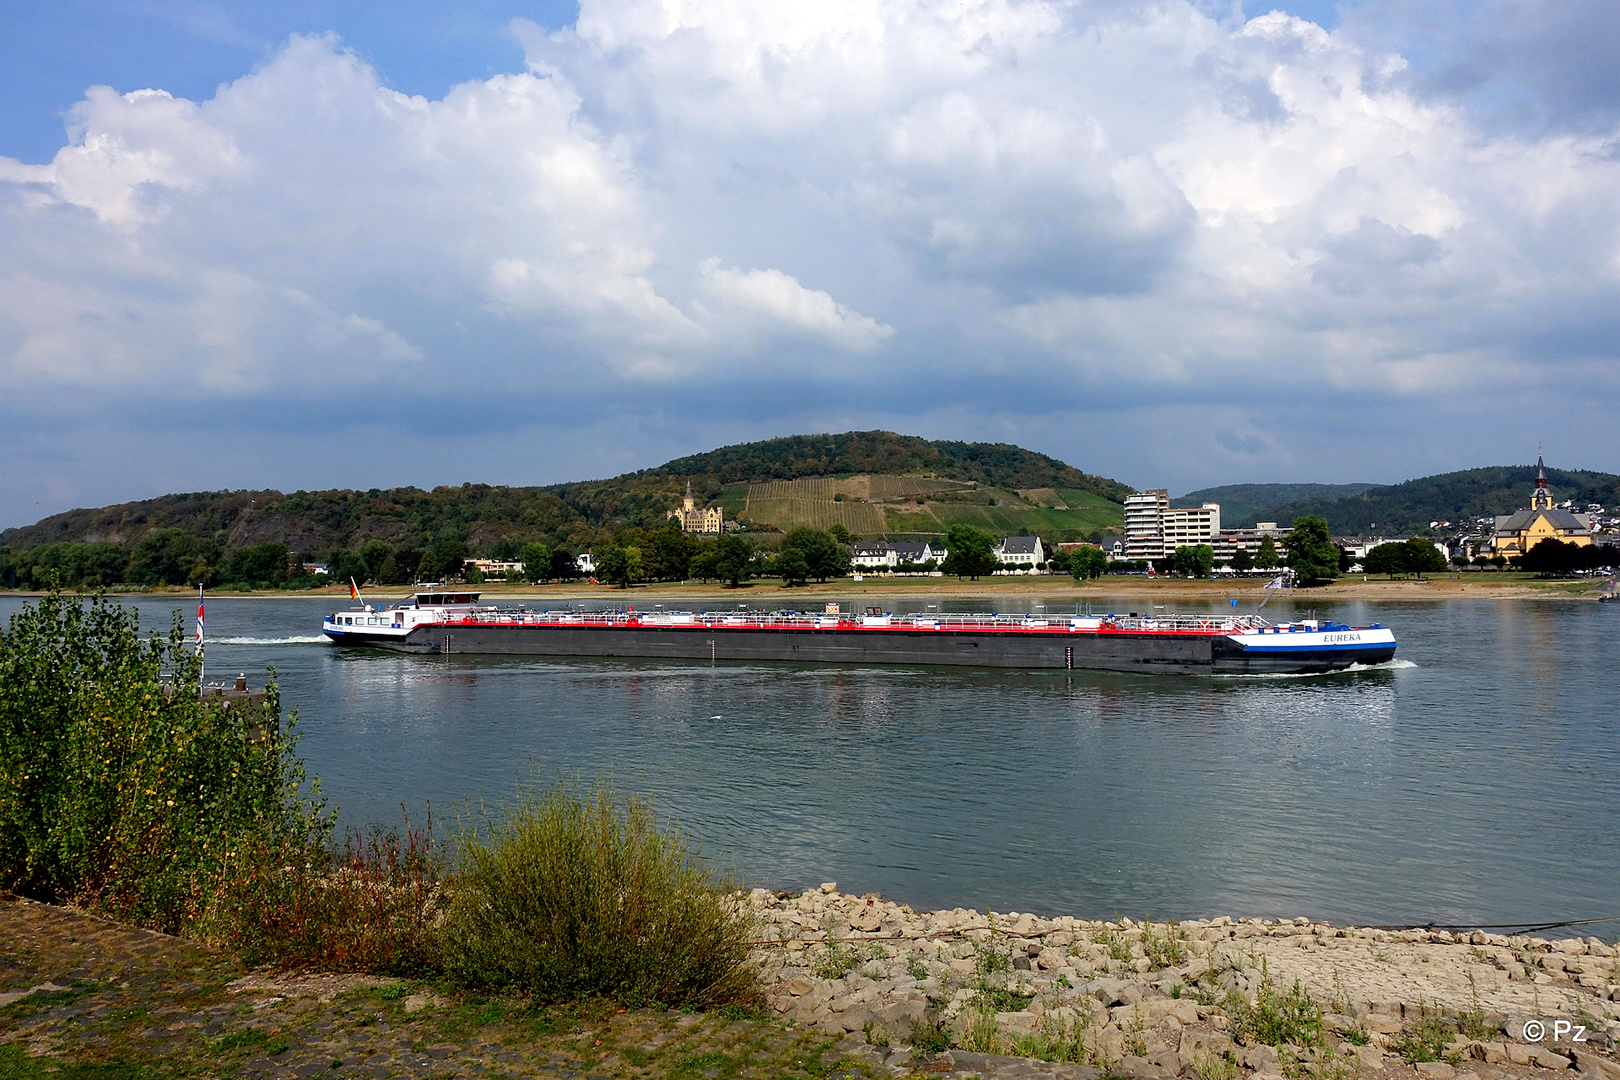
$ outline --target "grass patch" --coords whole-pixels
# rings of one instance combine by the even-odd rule
[[[685,1054],[675,1060],[675,1066],[678,1070],[696,1073],[700,1073],[710,1069],[719,1069],[721,1075],[734,1075],[738,1072],[736,1060],[729,1055],[716,1051],[707,1051]]]
[[[267,1042],[269,1036],[263,1030],[256,1028],[246,1028],[241,1030],[224,1034],[210,1041],[207,1048],[217,1053],[226,1053],[258,1046]]]
[[[1035,1032],[1029,1035],[1015,1036],[1011,1041],[1011,1049],[1014,1056],[1057,1062],[1086,1063],[1086,1045],[1082,1029],[1078,1021],[1067,1022],[1051,1012],[1042,1015]]]
[[[137,1063],[119,1058],[105,1063],[69,1061],[45,1057],[32,1057],[25,1054],[20,1046],[12,1044],[0,1044],[0,1080],[166,1080],[168,1074],[150,1065]]]
[[[464,824],[459,845],[462,859],[445,926],[445,971],[465,986],[517,990],[545,1000],[575,1000],[602,995],[632,1006],[658,1002],[713,1006],[748,999],[756,989],[747,965],[753,918],[731,898],[739,883],[712,870],[672,825],[661,829],[645,799],[619,796],[606,782],[590,788],[565,780],[545,787],[529,783],[480,830]]]

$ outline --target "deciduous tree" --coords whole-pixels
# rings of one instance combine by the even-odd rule
[[[990,533],[969,525],[954,525],[949,527],[946,538],[947,555],[942,566],[945,573],[976,580],[980,576],[993,572],[998,565],[994,552],[994,539]]]
[[[1085,546],[1073,549],[1068,555],[1068,564],[1070,572],[1076,580],[1095,580],[1106,572],[1108,564],[1107,556],[1100,548]]]
[[[531,582],[544,582],[552,577],[552,563],[553,553],[549,545],[541,542],[531,542],[523,546],[518,554],[523,566],[524,576]]]
[[[1329,582],[1338,575],[1339,553],[1333,541],[1326,521],[1318,515],[1308,515],[1297,518],[1285,543],[1288,553],[1288,564],[1299,578],[1302,585]]]

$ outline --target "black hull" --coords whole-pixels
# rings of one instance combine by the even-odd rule
[[[1300,674],[1342,670],[1354,663],[1369,664],[1390,660],[1395,649],[1329,650],[1260,655],[1221,635],[1150,633],[1036,633],[933,630],[866,630],[685,626],[588,627],[475,625],[423,625],[402,638],[348,633],[333,638],[343,644],[422,654],[536,655],[701,660],[791,661],[851,665],[932,665],[1032,669],[1079,669],[1176,674]]]

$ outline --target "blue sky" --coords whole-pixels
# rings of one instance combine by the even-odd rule
[[[721,0],[344,4],[65,0],[0,8],[0,528],[64,509],[182,490],[546,482],[611,474],[727,443],[796,432],[884,427],[931,437],[1012,440],[1139,487],[1279,480],[1382,481],[1532,457],[1539,442],[1557,464],[1620,471],[1620,164],[1620,7],[1606,0],[1366,0],[1238,5],[1217,0],[833,0],[803,7]]]

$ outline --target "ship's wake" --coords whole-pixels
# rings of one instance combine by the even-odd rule
[[[204,644],[235,645],[270,645],[322,643],[328,639],[323,635],[303,635],[284,637],[206,637]]]
[[[1298,679],[1315,679],[1327,676],[1408,669],[1413,669],[1419,666],[1413,661],[1397,658],[1382,663],[1374,664],[1353,663],[1344,668],[1315,672],[1279,673],[1226,673],[1216,674],[1210,677],[1221,679],[1259,680]]]

